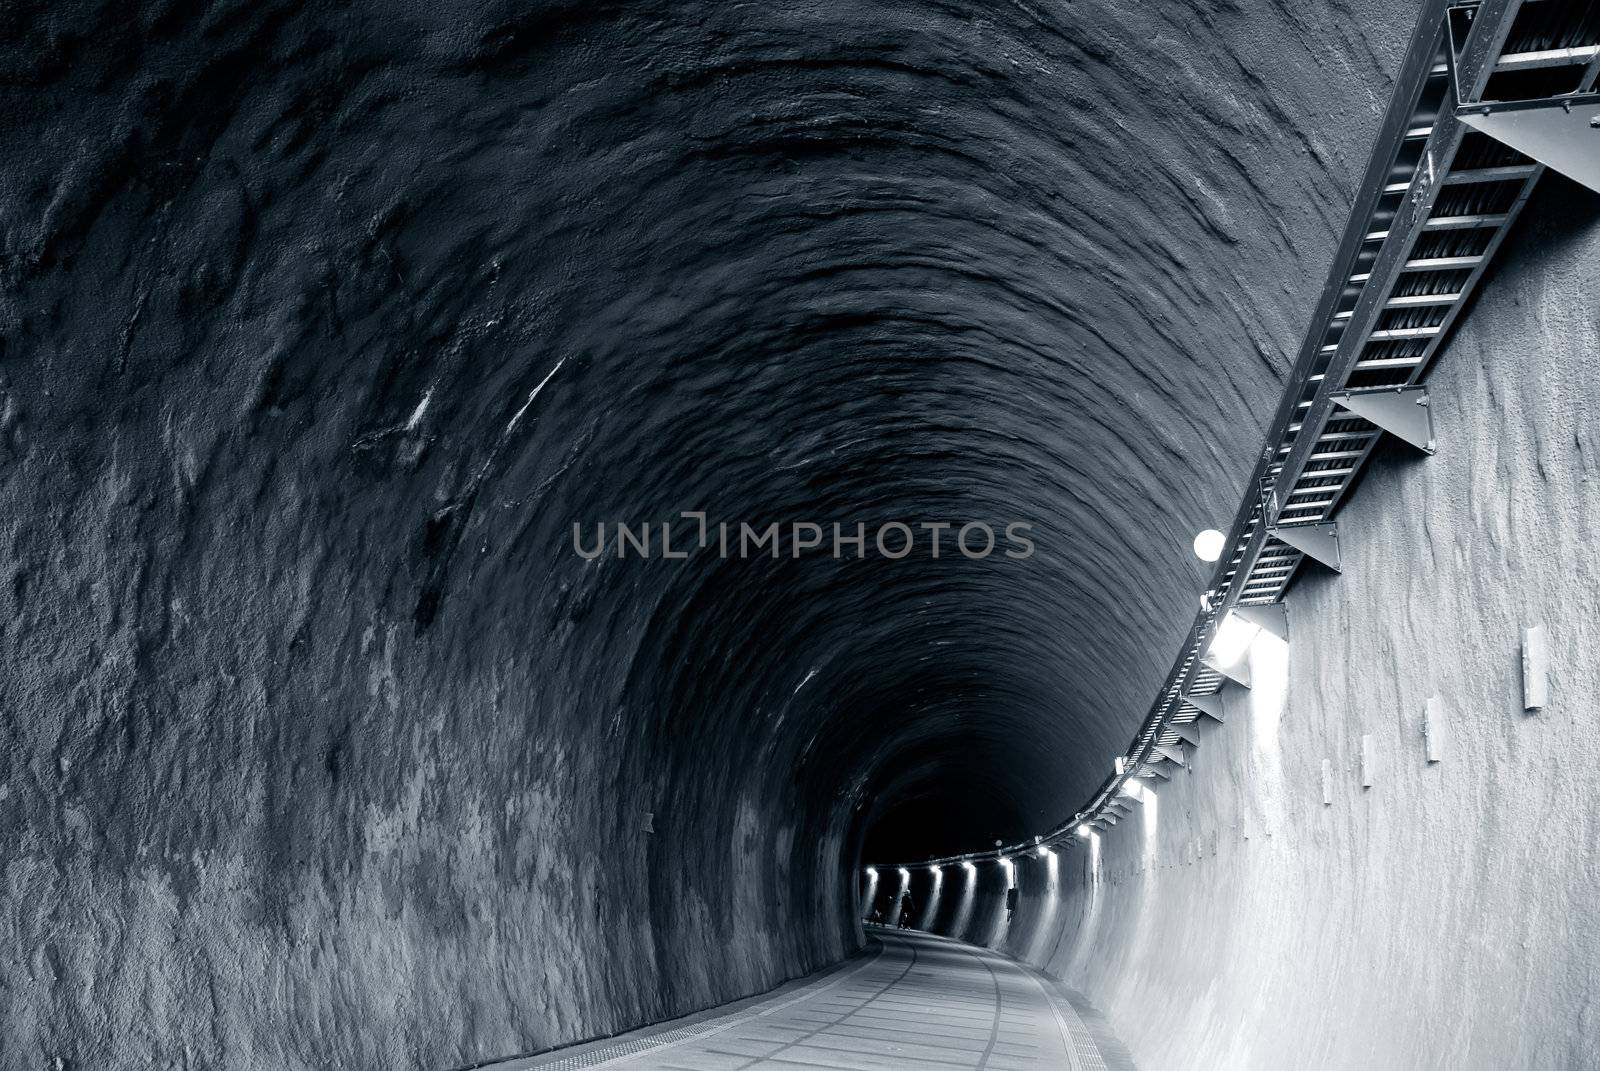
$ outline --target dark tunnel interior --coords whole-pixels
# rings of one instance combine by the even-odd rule
[[[258,1037],[306,1012],[395,1024],[383,1040],[330,1027],[331,1059],[435,1066],[616,1029],[757,989],[837,957],[853,938],[853,868],[864,858],[913,860],[1016,841],[1063,821],[1100,782],[1147,710],[1210,574],[1189,541],[1230,518],[1333,249],[1414,14],[1410,3],[800,3],[153,3],[72,2],[11,5],[0,19],[3,47],[4,349],[0,351],[0,452],[7,469],[2,649],[22,670],[9,679],[8,805],[38,830],[42,869],[11,887],[40,903],[74,889],[71,906],[20,917],[24,937],[120,904],[130,920],[96,960],[61,951],[54,973],[106,994],[161,973],[173,990],[229,993],[212,1038]],[[152,1014],[116,995],[96,1010],[64,994],[42,1016],[87,1036]],[[408,997],[395,1009],[326,971],[375,972],[405,950]],[[278,1003],[213,963],[282,947]],[[717,552],[721,524],[779,528],[781,554]],[[521,972],[560,979],[536,1007],[519,1008],[489,981]],[[172,925],[205,954],[159,969],[143,951]],[[996,534],[991,554],[962,554],[957,530],[976,521]],[[898,521],[915,539],[906,557],[884,555],[873,534]],[[426,1010],[443,993],[467,994],[468,1014],[443,1027]],[[737,863],[728,846],[781,845],[776,861]],[[795,524],[818,526],[820,548],[791,554]],[[1033,553],[1009,558],[1006,525],[1024,525]],[[622,545],[617,523],[649,530],[648,554]],[[866,541],[830,554],[836,524]]]

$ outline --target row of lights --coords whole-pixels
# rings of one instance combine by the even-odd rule
[[[1136,783],[1123,785],[1121,791],[1126,795],[1140,802],[1152,802],[1156,794],[1153,786]],[[1025,849],[1009,855],[1002,853],[994,858],[1014,877],[1015,860],[1030,854]],[[1040,860],[1047,860],[1056,854],[1055,850],[1042,843],[1034,845],[1031,855]],[[1072,832],[1082,839],[1089,840],[1094,836],[1094,831],[1088,822],[1080,822],[1074,826]],[[929,873],[937,873],[953,863],[930,863],[925,866]],[[970,860],[963,860],[959,863],[968,874],[976,873],[976,865]],[[903,882],[911,880],[907,867],[900,867],[896,869]],[[867,866],[864,870],[868,877],[875,880],[879,875],[875,866]]]
[[[1041,844],[1035,847],[1031,854],[1039,860],[1047,860],[1056,854],[1052,848]],[[1002,855],[996,858],[1007,870],[1014,870],[1016,858],[1029,854],[1025,852],[1020,852],[1013,856]],[[937,873],[946,866],[955,865],[950,863],[931,863],[926,866],[928,873]],[[971,860],[960,862],[961,867],[970,874],[976,873],[976,866]],[[897,872],[903,881],[910,881],[910,873],[907,867],[898,867]],[[874,879],[878,877],[878,869],[872,865],[865,868],[867,876]],[[1080,836],[1088,837],[1091,831],[1083,824],[1076,828]]]
[[[1230,611],[1219,626],[1207,650],[1208,656],[1219,666],[1232,667],[1242,659],[1261,629],[1260,625],[1248,621]],[[1226,548],[1227,538],[1222,531],[1207,528],[1196,535],[1192,545],[1195,555],[1203,562],[1216,563]],[[1087,822],[1074,826],[1077,837],[1087,840],[1094,834]],[[1055,853],[1041,843],[1035,850],[1036,857],[1043,860]],[[1141,785],[1136,791],[1128,794],[1142,799],[1145,792],[1154,795],[1154,789]],[[1007,869],[1014,865],[1011,857],[1000,855],[999,860]],[[971,874],[977,869],[971,861],[964,861],[961,866]],[[928,864],[929,873],[937,873],[945,864]],[[909,872],[903,867],[898,870],[903,881],[909,881]],[[869,865],[865,872],[875,880],[878,871]]]

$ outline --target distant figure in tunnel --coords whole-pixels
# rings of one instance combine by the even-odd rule
[[[906,929],[911,928],[911,920],[913,916],[914,902],[908,889],[901,894],[900,909],[898,924],[899,929]]]

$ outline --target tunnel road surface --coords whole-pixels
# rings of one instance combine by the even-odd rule
[[[603,1041],[490,1065],[493,1071],[563,1071],[582,1068],[659,1069],[663,1071],[744,1071],[748,1069],[849,1069],[853,1071],[905,1071],[912,1068],[949,1069],[1092,1071],[1130,1065],[1104,1059],[1096,1041],[1063,992],[1046,977],[988,949],[924,933],[869,927],[867,951],[834,971],[783,987],[769,994]]]

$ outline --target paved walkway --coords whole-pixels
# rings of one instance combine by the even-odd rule
[[[1108,1067],[1084,1023],[1059,988],[1047,978],[992,951],[924,933],[868,927],[869,949],[837,970],[780,989],[771,994],[609,1040],[493,1065],[494,1071],[565,1071],[582,1068],[627,1068],[636,1071],[746,1071],[752,1069],[838,1069],[877,1071],[984,1069],[988,1071],[1099,1071]]]

